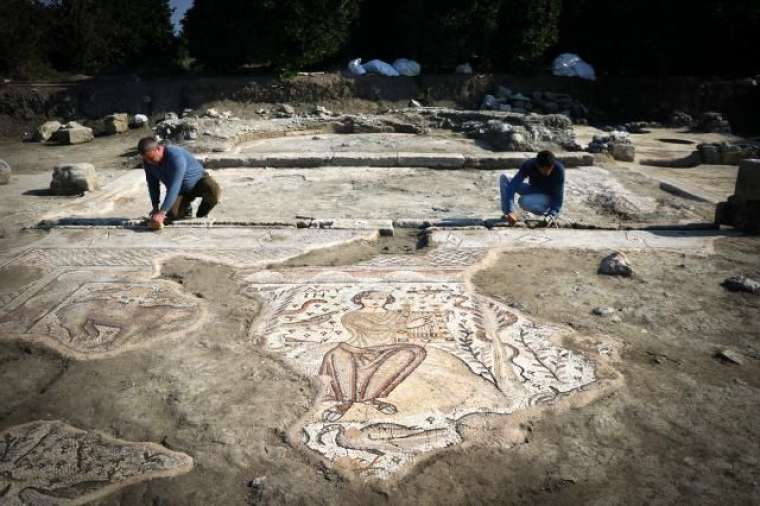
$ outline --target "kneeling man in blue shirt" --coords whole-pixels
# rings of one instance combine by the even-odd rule
[[[549,151],[540,151],[536,158],[523,163],[515,176],[511,179],[507,176],[502,174],[499,181],[503,219],[510,225],[514,225],[518,220],[518,215],[515,211],[514,194],[520,194],[518,203],[521,208],[534,214],[544,215],[548,226],[556,226],[558,216],[562,208],[564,195],[565,168],[561,162],[557,161],[553,153]]]
[[[221,192],[220,186],[204,169],[198,160],[189,151],[177,146],[166,146],[159,144],[154,137],[145,137],[138,142],[138,151],[142,157],[152,208],[150,215],[150,227],[155,230],[160,229],[166,219],[175,220],[190,217],[192,213],[191,203],[196,198],[202,198],[196,217],[205,217],[218,202]],[[164,184],[166,188],[164,200],[159,207],[160,193],[159,182]]]

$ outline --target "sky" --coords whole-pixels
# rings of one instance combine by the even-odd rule
[[[175,10],[175,11],[172,17],[172,21],[175,27],[175,31],[179,31],[181,28],[180,22],[184,15],[186,11],[192,4],[193,0],[171,0],[171,5]]]

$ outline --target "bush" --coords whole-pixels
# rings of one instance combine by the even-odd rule
[[[351,27],[357,17],[360,0],[196,0],[183,21],[184,36],[188,42],[190,53],[204,66],[215,69],[233,69],[246,64],[269,64],[278,69],[292,69],[320,63],[330,58],[342,49],[348,39]]]

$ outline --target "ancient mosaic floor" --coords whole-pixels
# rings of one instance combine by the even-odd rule
[[[38,242],[0,255],[0,270],[17,272],[15,285],[0,287],[0,339],[39,344],[73,360],[98,360],[171,340],[179,342],[210,324],[204,300],[159,277],[163,262],[180,255],[234,266],[244,288],[242,294],[263,304],[263,310],[250,327],[248,346],[279,356],[297,374],[320,381],[322,388],[311,409],[289,430],[288,439],[308,455],[342,473],[368,480],[399,478],[425,457],[464,443],[494,414],[511,415],[515,421],[549,410],[580,408],[621,381],[610,365],[618,349],[614,337],[592,339],[555,324],[531,320],[516,309],[474,292],[468,279],[504,249],[529,247],[656,248],[710,252],[712,243],[709,236],[641,232],[440,230],[430,233],[431,248],[423,255],[382,255],[355,265],[340,267],[278,267],[278,263],[311,251],[376,238],[376,230],[331,230],[284,228],[174,228],[156,234],[122,229],[55,229]],[[192,456],[151,443],[117,441],[93,430],[81,430],[60,421],[33,421],[7,429],[0,440],[0,501],[4,504],[37,504],[80,503],[135,482],[185,473],[192,469]],[[509,445],[509,440],[478,443]]]

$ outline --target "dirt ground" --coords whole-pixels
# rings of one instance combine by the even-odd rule
[[[625,385],[584,408],[528,420],[523,443],[509,450],[480,444],[454,448],[424,461],[398,483],[387,486],[346,479],[313,461],[284,437],[288,427],[309,408],[318,386],[250,343],[245,329],[261,308],[256,300],[242,295],[234,268],[178,258],[162,266],[161,278],[178,284],[184,292],[207,301],[211,315],[208,325],[179,342],[166,342],[147,350],[123,353],[118,358],[83,362],[66,359],[35,345],[0,344],[0,395],[4,399],[0,422],[4,427],[36,418],[63,419],[82,427],[102,427],[120,439],[157,441],[194,455],[195,469],[185,476],[135,485],[94,503],[100,505],[209,504],[752,504],[760,498],[760,462],[756,451],[760,360],[759,297],[725,291],[719,282],[738,272],[760,275],[760,239],[737,238],[718,241],[716,254],[707,257],[665,252],[628,252],[636,273],[630,280],[600,276],[595,272],[601,255],[599,251],[536,249],[502,254],[490,267],[474,275],[476,290],[518,307],[535,319],[570,325],[582,335],[609,335],[623,344],[620,359],[614,366],[623,376]],[[380,252],[403,253],[415,250],[416,235],[387,242],[365,242],[312,254],[286,263],[288,267],[356,262]],[[741,366],[715,359],[714,351],[728,347],[739,351],[745,360]],[[21,283],[35,272],[6,273],[2,283]],[[596,306],[613,306],[619,319],[592,315]],[[488,422],[498,432],[500,416]]]
[[[155,276],[206,307],[209,315],[198,330],[109,358],[78,361],[31,342],[0,340],[0,429],[37,420],[59,420],[131,441],[150,441],[193,456],[194,469],[186,475],[134,484],[96,501],[96,505],[325,504],[400,505],[531,504],[760,504],[760,406],[760,296],[726,291],[720,282],[738,273],[760,278],[760,238],[733,235],[716,240],[714,254],[640,249],[627,252],[635,272],[631,279],[597,275],[600,250],[539,247],[495,254],[473,268],[472,290],[513,307],[537,322],[571,327],[579,335],[607,339],[620,345],[612,366],[622,377],[621,383],[582,408],[563,410],[552,407],[518,424],[519,443],[510,448],[498,443],[512,420],[509,415],[483,414],[479,436],[471,439],[467,419],[455,427],[467,444],[455,445],[420,461],[398,479],[371,482],[346,476],[295,443],[288,433],[313,406],[320,390],[317,378],[299,373],[283,359],[257,345],[250,329],[266,306],[246,291],[245,276],[283,275],[305,268],[353,266],[373,260],[388,261],[387,273],[407,264],[393,261],[432,253],[424,231],[396,229],[394,236],[357,240],[251,269],[181,257],[155,264]],[[429,209],[422,196],[435,193],[442,217],[464,201],[471,216],[498,215],[494,171],[435,171],[400,169],[404,176],[395,181],[380,169],[226,170],[237,206],[230,205],[228,215],[239,220],[255,212],[296,213],[308,204],[321,212],[346,213],[356,218],[400,216],[402,211]],[[651,171],[641,165],[608,161],[587,170],[593,177],[569,185],[572,217],[590,217],[605,226],[710,222],[713,206],[661,191],[659,181],[673,178],[718,200],[733,191],[735,167],[708,167]],[[81,201],[78,197],[50,197],[45,191],[53,165],[65,161],[94,163],[106,185],[137,169],[133,145],[148,130],[97,139],[89,144],[67,147],[22,143],[16,139],[0,139],[0,157],[10,162],[15,174],[10,185],[0,187],[0,262],[49,233],[32,228],[42,215]],[[634,137],[641,158],[677,158],[695,146],[660,141],[674,136],[693,142],[724,139],[667,130]],[[0,303],[44,279],[44,267],[32,264],[0,269]],[[148,207],[143,191],[123,194],[113,210],[89,209],[93,216],[141,215]],[[650,207],[628,220],[604,198],[614,191]],[[64,249],[91,248],[110,232],[71,231]],[[94,276],[125,276],[137,267],[107,265]],[[459,141],[426,139],[428,149],[458,149]],[[716,358],[717,350],[733,349],[744,362],[740,365]],[[453,273],[452,264],[424,266],[435,275]],[[201,227],[184,233],[188,242],[211,234]],[[595,316],[594,307],[613,307],[613,315]],[[620,186],[593,187],[604,176]],[[587,199],[583,191],[592,186],[601,200]],[[562,346],[579,352],[577,341],[570,338]],[[578,129],[582,142],[596,130]],[[361,201],[368,195],[375,199],[374,208]],[[377,150],[388,142],[371,138]],[[462,260],[456,250],[444,259]],[[129,261],[144,262],[137,251]],[[89,271],[80,267],[76,274],[85,278]],[[157,251],[165,238],[156,234]],[[266,194],[257,201],[254,189]],[[236,228],[226,232],[234,241]]]
[[[718,241],[716,255],[707,257],[657,252],[628,253],[636,274],[629,280],[595,274],[601,256],[587,251],[538,250],[503,254],[494,266],[477,274],[473,282],[485,293],[519,305],[536,317],[568,324],[581,333],[609,334],[625,342],[619,369],[626,378],[626,388],[596,403],[590,411],[545,418],[533,426],[533,440],[516,452],[532,472],[545,473],[549,486],[528,496],[518,493],[509,496],[517,501],[562,504],[750,504],[760,500],[760,463],[756,449],[758,407],[754,399],[760,386],[760,298],[729,292],[719,285],[726,277],[741,272],[756,276],[760,271],[760,240],[743,238]],[[721,361],[714,356],[717,349],[738,349],[747,361],[741,366]],[[591,310],[602,305],[616,308],[616,317],[596,317]]]

